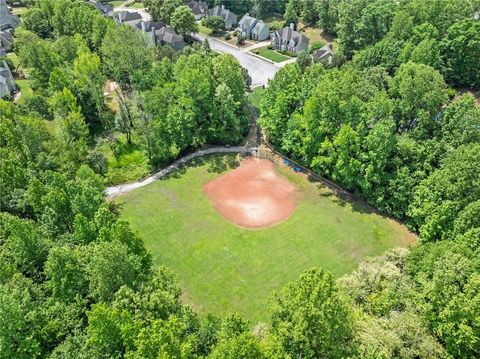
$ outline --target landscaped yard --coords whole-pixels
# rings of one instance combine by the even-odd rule
[[[199,30],[199,33],[203,34],[207,36],[210,36],[212,33],[212,29],[208,28],[204,26],[199,22],[197,22]]]
[[[298,26],[298,30],[308,38],[309,38],[309,47],[315,46],[318,48],[324,45],[329,42],[333,42],[336,38],[334,36],[324,33],[323,29],[315,27],[307,26],[301,23]]]
[[[361,205],[343,201],[317,182],[312,182],[304,175],[294,173],[290,168],[282,166],[278,170],[303,192],[304,198],[288,220],[271,227],[253,230],[238,227],[225,219],[216,211],[202,190],[203,185],[238,164],[238,156],[214,156],[191,162],[188,167],[173,174],[169,177],[138,189],[116,199],[122,217],[130,222],[134,230],[139,233],[152,254],[155,264],[168,266],[177,274],[183,291],[183,299],[197,310],[214,313],[221,316],[231,312],[238,312],[254,322],[267,320],[268,314],[266,310],[269,299],[274,292],[295,279],[305,270],[314,267],[321,267],[339,276],[350,273],[364,257],[380,254],[392,247],[411,243],[416,239],[405,227],[394,221],[373,213]]]
[[[252,50],[252,52],[268,59],[274,62],[282,62],[287,60],[291,58],[272,49],[269,49],[268,46],[264,46],[266,47],[263,47]]]

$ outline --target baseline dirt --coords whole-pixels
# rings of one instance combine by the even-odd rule
[[[203,190],[212,202],[217,211],[221,213],[227,219],[240,226],[248,228],[259,228],[273,225],[285,220],[292,214],[303,195],[300,190],[277,172],[274,163],[266,159],[248,158],[242,162],[238,168],[205,184]]]

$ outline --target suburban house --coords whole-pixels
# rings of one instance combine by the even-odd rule
[[[226,9],[224,5],[218,5],[220,6],[216,6],[212,9],[209,9],[208,14],[210,16],[218,16],[220,17],[224,20],[226,29],[233,29],[237,24],[237,17],[234,13],[227,9]]]
[[[206,2],[200,1],[195,1],[191,0],[187,5],[192,11],[193,15],[194,13],[195,20],[199,20],[208,15],[208,5]]]
[[[136,12],[122,11],[118,11],[120,12],[114,12],[113,17],[114,20],[117,25],[123,24],[131,26],[135,28],[136,28],[139,23],[142,22],[142,16],[140,13]]]
[[[0,30],[0,56],[4,56],[8,52],[12,51],[13,49],[13,29],[9,29],[5,30]]]
[[[0,0],[0,30],[15,29],[18,25],[20,21],[18,17],[10,13],[9,9],[7,5],[6,0]]]
[[[315,62],[321,62],[330,65],[334,56],[333,47],[332,43],[329,43],[317,50],[312,54],[313,60]]]
[[[8,52],[12,51],[13,47],[13,37],[14,29],[18,26],[19,22],[19,18],[16,16],[10,13],[7,5],[5,0],[0,0],[0,56],[4,56]]]
[[[178,51],[182,50],[185,46],[184,39],[182,35],[176,33],[174,29],[170,27],[164,27],[154,31],[155,41],[156,45],[167,45],[171,47],[175,50]]]
[[[0,98],[2,98],[13,93],[15,89],[15,83],[12,74],[6,61],[5,60],[0,63]]]
[[[167,45],[178,51],[183,49],[185,45],[184,39],[182,35],[176,33],[174,29],[166,26],[164,22],[160,21],[155,22],[142,20],[141,14],[134,12],[120,11],[122,12],[115,12],[113,16],[116,23],[119,24],[125,24],[134,28],[137,30],[145,32],[146,34],[148,44],[152,46],[157,45]]]
[[[297,54],[304,51],[308,50],[309,42],[308,38],[293,29],[293,24],[291,24],[290,27],[286,27],[280,30],[276,31],[271,34],[271,44],[273,49],[281,51],[286,51],[291,52]]]
[[[89,3],[90,4],[96,8],[105,16],[110,16],[113,12],[113,7],[109,4],[104,4],[101,2],[97,0],[90,0]]]
[[[265,40],[269,38],[269,26],[262,21],[252,17],[247,13],[242,18],[239,22],[237,30],[244,36],[249,39],[260,41]]]
[[[255,25],[251,31],[251,39],[254,40],[260,41],[267,40],[270,36],[270,30],[268,24],[264,23],[262,20],[258,20]]]
[[[249,39],[251,38],[251,32],[257,21],[257,19],[253,17],[249,16],[247,12],[240,20],[238,23],[238,27],[237,29],[241,34],[242,35]]]

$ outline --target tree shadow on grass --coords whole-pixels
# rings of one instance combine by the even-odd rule
[[[188,169],[202,167],[207,166],[207,172],[210,173],[220,174],[225,172],[230,169],[237,168],[240,164],[240,161],[245,157],[237,154],[212,154],[194,158],[187,162],[174,171],[163,178],[164,179],[172,178],[179,179],[185,174]]]

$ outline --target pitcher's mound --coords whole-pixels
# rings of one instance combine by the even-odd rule
[[[277,173],[274,163],[268,160],[251,158],[243,161],[239,167],[216,179],[211,181],[204,185],[203,190],[213,203],[214,207],[225,217],[236,224],[244,227],[257,228],[271,225],[287,219],[293,212],[301,196],[299,189],[285,178]]]

